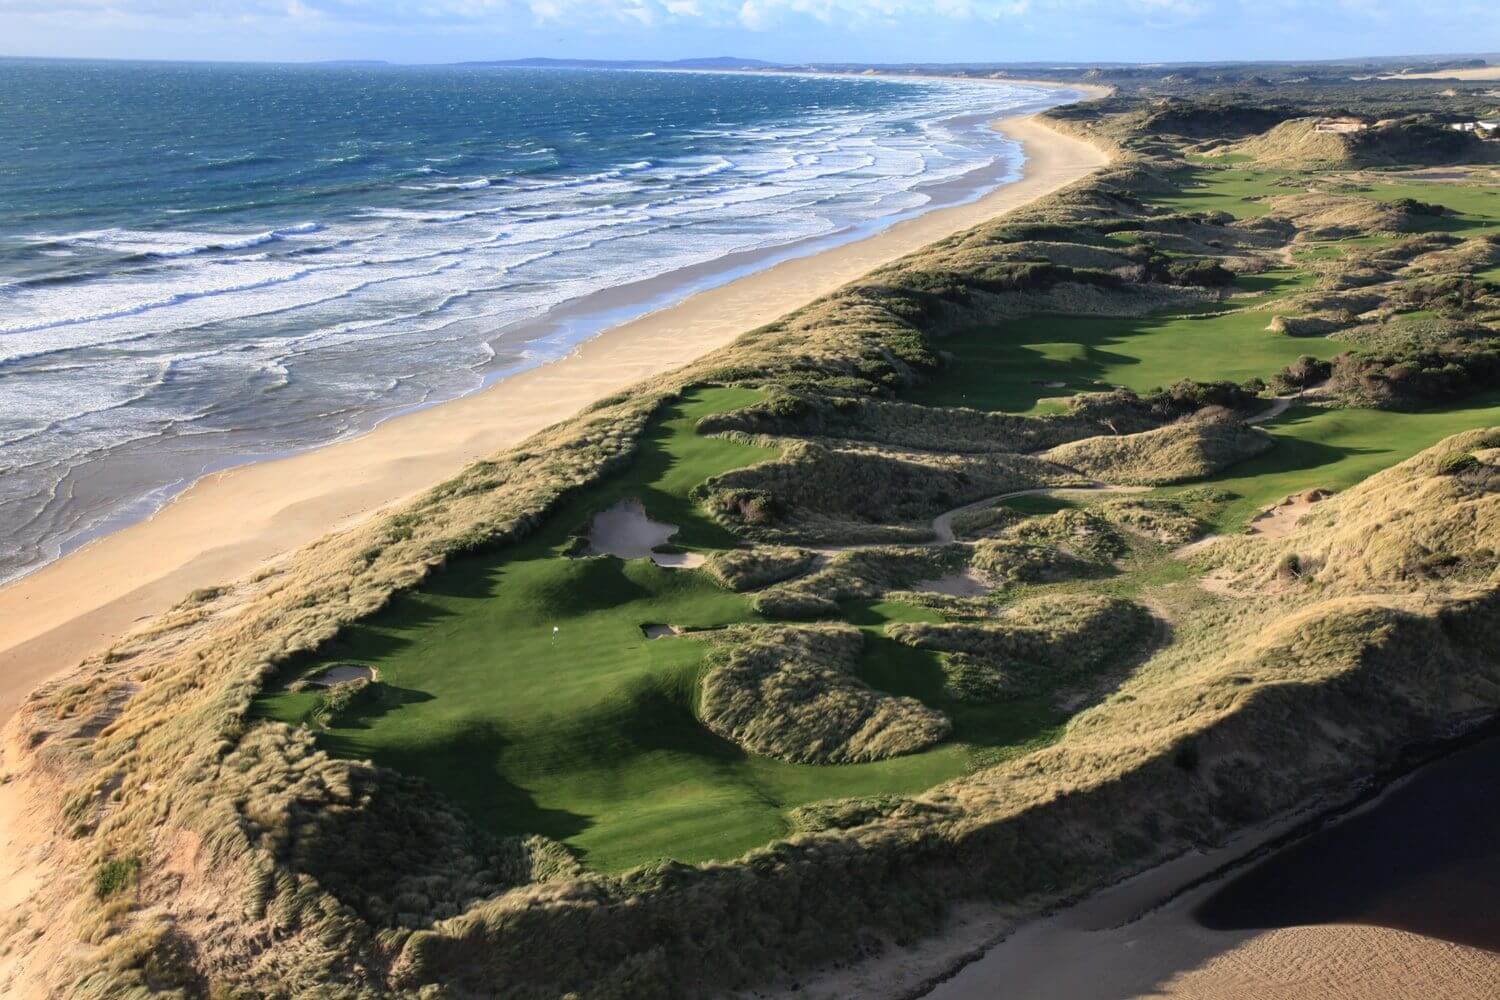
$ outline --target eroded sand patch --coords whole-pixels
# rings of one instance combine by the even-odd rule
[[[700,553],[695,552],[661,553],[651,552],[651,558],[656,564],[664,568],[683,569],[691,569],[700,567],[705,564],[707,557]]]
[[[1248,523],[1248,533],[1268,538],[1281,538],[1290,533],[1304,515],[1316,504],[1330,495],[1329,491],[1321,489],[1312,489],[1301,493],[1290,495],[1275,505],[1264,510]]]

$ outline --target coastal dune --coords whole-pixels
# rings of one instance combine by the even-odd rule
[[[1107,154],[1085,141],[1058,133],[1030,116],[996,123],[1003,133],[1025,145],[1024,176],[970,203],[939,209],[893,225],[876,236],[807,257],[792,259],[607,331],[558,361],[514,376],[472,395],[390,420],[367,434],[293,456],[218,473],[202,479],[151,518],[96,541],[0,590],[0,721],[9,717],[28,692],[142,621],[163,612],[189,592],[237,578],[331,531],[350,526],[451,476],[476,459],[508,447],[602,399],[655,374],[676,368],[888,262],[1066,186],[1105,164]],[[1108,88],[1070,87],[1099,97]]]

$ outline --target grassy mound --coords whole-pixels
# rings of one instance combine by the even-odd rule
[[[1343,131],[1319,130],[1319,118],[1301,118],[1283,122],[1266,132],[1224,149],[1229,153],[1250,158],[1265,166],[1307,168],[1337,168],[1402,165],[1439,165],[1480,162],[1493,158],[1485,143],[1470,133],[1453,131],[1440,121],[1412,117],[1369,124],[1361,130]]]
[[[1210,526],[1180,501],[1153,498],[1115,501],[1100,506],[1099,513],[1111,523],[1127,531],[1139,534],[1165,545],[1178,546],[1192,541],[1208,533]]]
[[[1314,507],[1288,536],[1274,543],[1239,541],[1211,553],[1211,561],[1233,571],[1241,587],[1266,589],[1314,584],[1331,594],[1374,590],[1431,592],[1493,582],[1500,564],[1500,427],[1458,434]]]
[[[889,695],[870,688],[854,676],[864,639],[858,628],[831,625],[811,627],[764,627],[730,629],[719,642],[702,683],[700,714],[708,728],[756,754],[794,762],[830,764],[878,760],[924,749],[944,738],[953,729],[949,718],[914,699]]]
[[[947,510],[984,497],[1050,484],[1064,484],[1071,479],[1067,471],[1027,455],[1003,453],[952,455],[825,447],[801,441],[787,445],[781,458],[711,477],[699,492],[714,515],[739,529],[772,529],[795,534],[800,525],[843,521],[885,525],[927,521]]]
[[[1151,617],[1140,605],[1118,598],[1080,595],[1069,597],[1038,597],[1020,603],[1004,612],[994,623],[898,623],[886,628],[892,639],[915,648],[937,650],[944,654],[944,668],[950,690],[966,700],[993,700],[1078,681],[1110,664],[1123,663],[1136,653],[1151,631]]]
[[[1269,449],[1274,441],[1263,432],[1233,419],[1203,418],[1186,420],[1155,430],[1129,435],[1095,437],[1067,444],[1044,452],[1041,457],[1100,481],[1121,485],[1164,485],[1203,478]]]
[[[816,554],[806,550],[779,546],[757,546],[749,549],[736,549],[713,553],[705,565],[706,572],[727,589],[739,592],[757,590],[803,574],[816,563]]]

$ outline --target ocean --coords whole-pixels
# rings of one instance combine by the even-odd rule
[[[987,126],[998,114],[1056,104],[1058,95],[977,82],[686,72],[122,63],[0,60],[0,247],[0,580],[18,577],[95,536],[148,514],[203,474],[354,435],[395,414],[471,392],[511,373],[557,358],[604,327],[780,259],[854,239],[929,207],[971,199],[1018,174],[1021,150]],[[608,291],[610,308],[587,306]]]

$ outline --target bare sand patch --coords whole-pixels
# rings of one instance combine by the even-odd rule
[[[698,552],[658,553],[653,550],[666,543],[680,530],[677,526],[651,520],[639,499],[628,498],[595,515],[590,527],[590,554],[609,555],[624,559],[649,558],[662,568],[687,569],[701,567],[707,558]]]
[[[702,566],[707,562],[707,557],[701,553],[693,552],[667,553],[659,553],[653,552],[650,557],[658,565],[664,568],[681,569],[694,569]]]
[[[1385,75],[1379,78],[1390,80],[1442,79],[1473,80],[1481,81],[1492,80],[1500,80],[1500,65],[1488,65],[1481,67],[1456,68],[1427,72],[1405,73]]]
[[[375,681],[377,672],[371,667],[355,664],[338,664],[308,679],[306,683],[311,686],[328,687],[360,681]]]
[[[993,586],[971,570],[964,570],[933,579],[920,581],[913,585],[912,590],[922,592],[932,592],[957,597],[972,597],[981,596],[990,592]]]
[[[1249,533],[1269,538],[1282,538],[1291,532],[1303,516],[1317,503],[1330,495],[1329,491],[1321,489],[1311,489],[1288,497],[1258,514],[1247,524]]]

